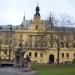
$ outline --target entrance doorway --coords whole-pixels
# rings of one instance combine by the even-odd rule
[[[54,55],[52,54],[50,55],[49,56],[49,64],[54,63]]]

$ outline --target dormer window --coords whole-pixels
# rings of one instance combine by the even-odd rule
[[[38,25],[36,25],[35,29],[38,30]]]
[[[12,30],[12,26],[11,25],[10,30]]]

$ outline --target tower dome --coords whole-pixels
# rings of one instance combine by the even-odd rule
[[[40,16],[40,12],[39,14],[40,9],[38,5],[37,4],[36,10],[35,8],[36,12],[34,16]]]

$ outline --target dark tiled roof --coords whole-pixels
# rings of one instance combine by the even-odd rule
[[[0,25],[1,28],[0,31],[12,31],[10,30],[15,31],[15,28],[17,27],[13,26],[10,27],[10,25]],[[11,27],[12,27],[12,28],[11,29]]]
[[[12,31],[14,31],[19,28],[20,25],[12,26],[14,25],[0,25],[0,31],[11,31],[10,28],[11,27],[12,27]],[[60,31],[64,31],[63,30],[67,32],[75,32],[75,27],[54,27],[58,30],[59,29]],[[29,25],[30,27],[31,20],[25,20],[24,24],[23,22],[24,28],[24,29],[28,29]],[[48,20],[44,20],[43,22],[45,26],[46,30],[47,29],[49,25],[49,21]]]

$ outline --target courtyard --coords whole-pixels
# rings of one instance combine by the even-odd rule
[[[0,68],[0,75],[75,75],[75,64],[60,64],[58,67],[57,64],[32,64],[32,71],[26,72],[21,72],[17,70],[15,69],[17,68],[5,67],[7,68],[4,67]]]

